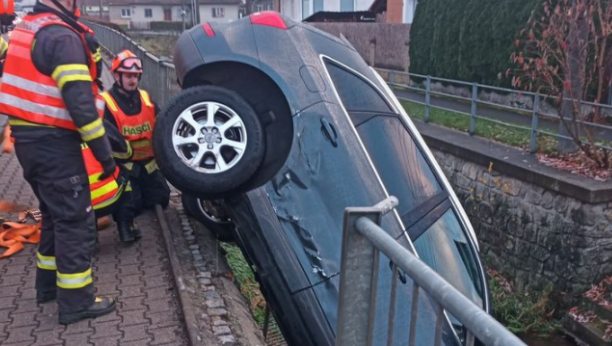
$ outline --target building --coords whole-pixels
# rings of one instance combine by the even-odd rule
[[[301,21],[309,17],[318,12],[365,12],[367,11],[384,14],[382,22],[403,23],[409,24],[412,23],[418,0],[321,0],[280,0],[280,12],[294,20]]]
[[[239,13],[240,6],[242,5],[242,0],[199,0],[199,22],[230,22],[240,18]]]
[[[115,24],[124,25],[131,29],[151,29],[151,22],[182,22],[184,14],[186,22],[190,24],[192,21],[201,22],[229,22],[239,18],[239,8],[242,3],[242,0],[108,0],[109,16],[109,20]],[[200,9],[196,13],[198,17],[194,19],[192,8],[198,4]]]

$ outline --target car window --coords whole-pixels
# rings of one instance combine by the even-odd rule
[[[483,308],[483,289],[476,259],[466,236],[461,227],[455,214],[452,210],[447,210],[447,212],[432,225],[418,238],[413,242],[419,257],[427,264],[478,306]]]
[[[389,194],[396,196],[399,200],[398,212],[402,215],[406,214],[431,198],[444,192],[439,182],[415,142],[398,117],[394,115],[388,116],[381,115],[371,118],[357,126],[357,131],[373,162]]]
[[[388,113],[393,111],[390,106],[375,88],[358,76],[347,70],[331,62],[326,62],[326,66],[333,83],[344,106],[347,111],[363,111],[379,113]]]

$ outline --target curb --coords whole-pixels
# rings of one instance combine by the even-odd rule
[[[169,257],[174,280],[178,292],[178,296],[186,327],[189,340],[191,346],[195,346],[200,344],[198,334],[198,325],[194,308],[194,304],[187,292],[183,283],[183,279],[184,275],[177,255],[172,242],[171,241],[170,230],[167,218],[165,213],[160,205],[155,205],[155,211],[161,227],[164,240]]]

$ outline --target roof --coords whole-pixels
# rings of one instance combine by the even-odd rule
[[[376,22],[376,14],[369,11],[345,12],[326,12],[322,11],[314,14],[304,20],[304,22]]]
[[[376,13],[381,13],[386,11],[387,9],[387,0],[375,0],[372,4],[369,9],[369,11]]]

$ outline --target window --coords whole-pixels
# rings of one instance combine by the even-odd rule
[[[341,0],[340,9],[340,11],[354,11],[354,0]]]
[[[216,8],[212,8],[212,17],[215,18],[224,18],[224,10],[226,10],[222,7],[214,7]]]
[[[324,7],[323,0],[314,0],[313,3],[313,14],[324,10]]]
[[[347,111],[375,112],[380,113],[388,113],[393,112],[391,108],[379,93],[373,87],[358,76],[343,68],[328,61],[326,65],[331,78],[343,104]]]
[[[124,18],[131,18],[132,14],[131,9],[127,8],[123,8],[122,10],[121,8],[121,17]]]
[[[145,18],[152,18],[152,9],[146,8],[145,11]]]

